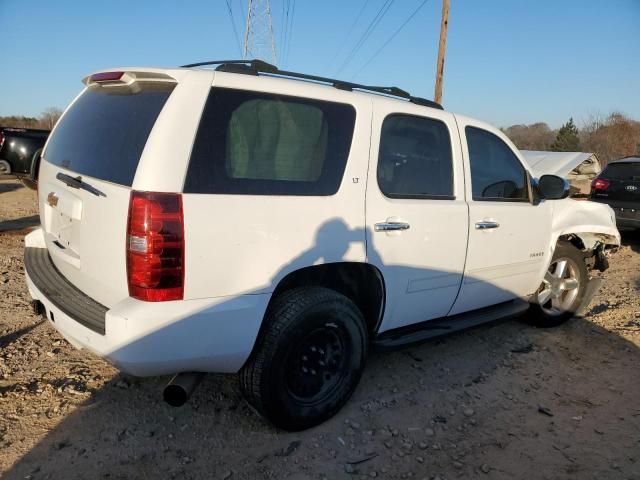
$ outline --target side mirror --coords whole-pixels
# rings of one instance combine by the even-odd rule
[[[542,198],[550,200],[561,199],[568,197],[570,192],[570,186],[568,181],[561,177],[554,175],[547,175],[549,174],[540,176],[537,182],[537,188],[538,192]]]

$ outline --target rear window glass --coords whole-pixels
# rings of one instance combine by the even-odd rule
[[[207,102],[198,131],[184,188],[185,193],[246,194],[261,195],[331,195],[337,192],[342,179],[351,143],[355,120],[355,110],[349,105],[251,91],[213,88]]]
[[[134,93],[128,88],[92,86],[85,91],[61,119],[54,132],[44,153],[46,161],[80,174],[123,185],[131,186],[143,150],[150,132],[159,114],[172,91],[173,85],[154,85],[136,84],[142,88]]]
[[[606,167],[601,176],[603,178],[612,180],[635,181],[640,181],[640,162],[636,163],[627,163],[611,164]]]

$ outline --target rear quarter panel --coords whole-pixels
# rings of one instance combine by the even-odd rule
[[[370,139],[371,111],[371,99],[364,95],[344,92],[334,88],[272,78],[232,75],[216,71],[214,86],[269,92],[351,104],[356,110],[354,134],[345,172],[338,192],[331,196],[283,196],[204,194],[183,194],[183,201],[185,214],[186,264],[185,299],[252,294],[271,293],[286,274],[305,266],[342,261],[365,262],[365,192]]]
[[[5,133],[6,138],[2,149],[0,152],[0,158],[9,162],[13,173],[18,174],[25,174],[30,172],[31,160],[35,151],[42,147],[45,143],[47,136],[39,137],[27,134],[22,135],[18,133],[14,134],[10,132]]]

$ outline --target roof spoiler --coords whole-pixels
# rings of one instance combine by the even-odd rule
[[[130,86],[137,82],[154,83],[176,83],[176,79],[165,73],[144,71],[125,71],[120,70],[116,71],[107,71],[95,73],[83,78],[82,82],[87,86],[93,85],[108,86]]]

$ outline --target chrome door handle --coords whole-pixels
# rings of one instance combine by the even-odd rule
[[[497,228],[500,226],[498,222],[492,221],[481,221],[475,223],[475,228],[479,230],[492,229]]]
[[[376,232],[385,231],[396,231],[407,230],[411,227],[408,223],[400,222],[383,222],[379,223],[376,223],[374,226]]]

